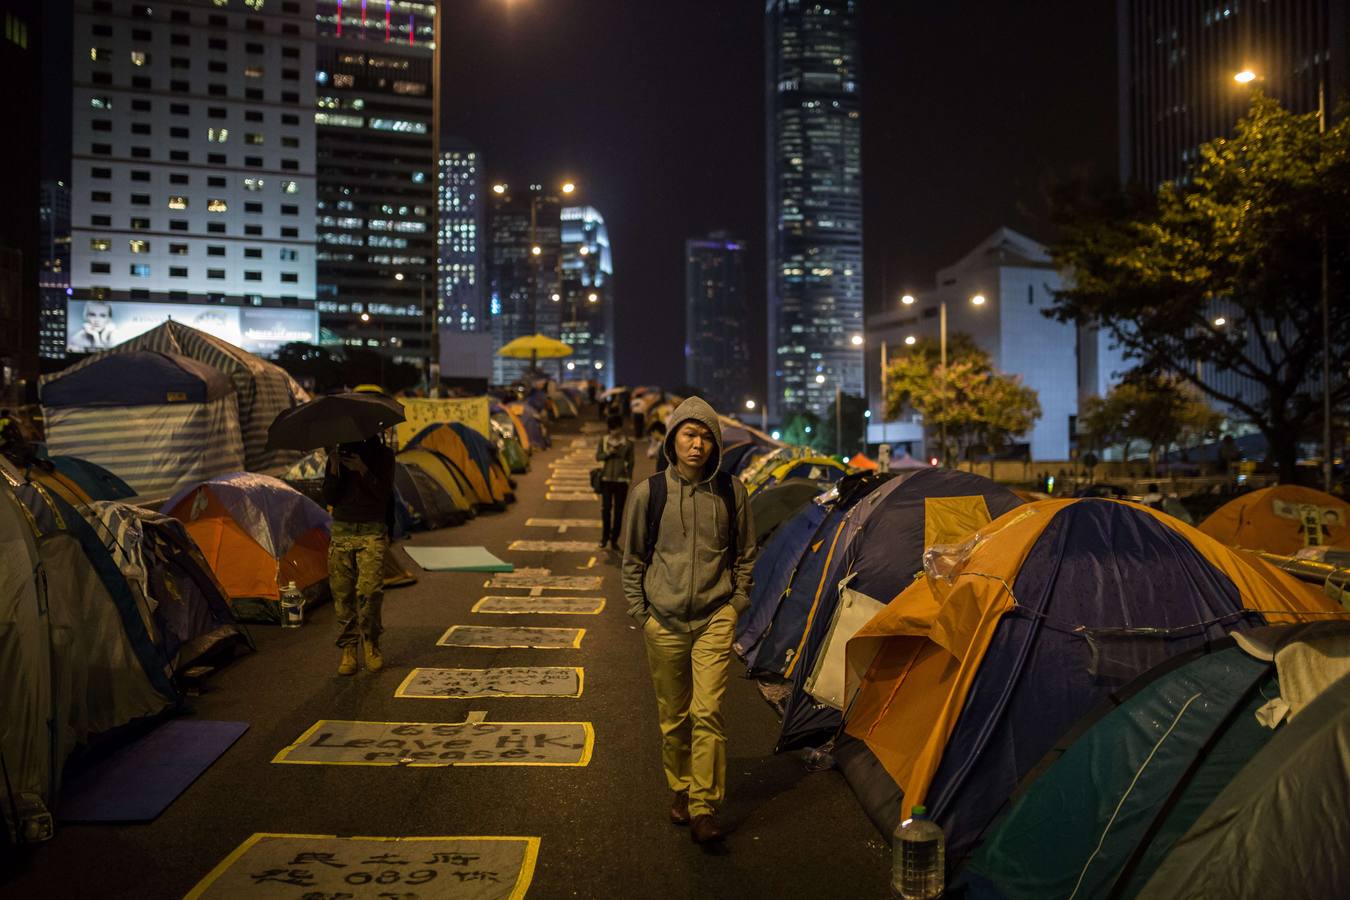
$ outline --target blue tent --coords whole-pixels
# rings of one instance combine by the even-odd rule
[[[815,503],[808,503],[802,510],[774,531],[767,544],[761,548],[754,568],[750,608],[738,619],[736,636],[733,647],[742,660],[755,647],[771,623],[782,597],[790,582],[798,562],[806,552],[827,514],[827,508]]]
[[[509,485],[509,476],[503,469],[495,446],[484,436],[474,429],[460,422],[454,422],[449,425],[461,438],[467,447],[474,461],[479,467],[489,484],[493,483],[495,469],[499,478],[505,480]],[[509,493],[505,499],[509,501],[514,499],[514,495]]]
[[[118,476],[95,463],[72,456],[58,456],[49,458],[57,471],[75,481],[93,500],[119,500],[134,496],[136,492]]]

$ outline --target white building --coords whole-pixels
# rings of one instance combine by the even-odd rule
[[[213,332],[251,350],[268,353],[287,340],[317,341],[314,214],[315,204],[315,9],[313,0],[162,0],[153,4],[106,0],[76,0],[74,26],[71,289],[68,334],[71,351],[89,351],[122,341],[170,317]]]
[[[890,358],[905,351],[907,337],[939,339],[941,308],[946,305],[948,335],[965,332],[991,357],[995,370],[1020,377],[1023,383],[1037,392],[1043,415],[1024,439],[1033,460],[1068,460],[1081,394],[1105,391],[1125,367],[1103,334],[1080,332],[1076,325],[1061,323],[1045,316],[1063,282],[1043,245],[1008,228],[1001,228],[953,265],[939,271],[933,290],[912,294],[913,303],[895,302],[895,308],[867,320],[868,365],[871,372],[869,442],[908,448],[916,457],[924,454],[922,423],[915,421],[885,422],[879,387],[883,347]],[[1080,338],[1090,353],[1080,355]]]

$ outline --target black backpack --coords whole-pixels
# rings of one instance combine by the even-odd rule
[[[646,541],[644,551],[644,564],[650,565],[655,550],[661,519],[667,499],[667,485],[665,471],[648,477],[649,495],[646,508]],[[730,563],[734,565],[738,556],[736,514],[734,486],[731,473],[719,471],[714,478],[714,490],[722,500],[727,510],[728,531],[727,540]]]

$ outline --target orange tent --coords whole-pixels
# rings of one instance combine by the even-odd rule
[[[474,459],[463,439],[447,424],[443,423],[426,427],[409,443],[408,448],[426,449],[438,453],[455,465],[466,478],[473,492],[475,502],[481,506],[494,507],[503,505],[510,489],[503,473],[499,484],[495,474],[491,483]]]
[[[849,457],[846,461],[848,465],[861,470],[874,471],[879,468],[878,463],[867,456],[862,451]]]
[[[1236,498],[1218,509],[1198,526],[1201,531],[1226,544],[1283,555],[1292,554],[1307,546],[1327,546],[1350,550],[1350,503],[1318,490],[1294,485],[1281,485],[1254,491]]]

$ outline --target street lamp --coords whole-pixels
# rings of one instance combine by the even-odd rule
[[[860,335],[853,335],[850,341],[853,346],[861,346],[864,342],[864,338]]]
[[[562,193],[567,194],[571,194],[575,191],[576,187],[574,183],[570,182],[565,182],[561,187]]]
[[[1226,317],[1220,316],[1213,320],[1213,325],[1216,327],[1223,327],[1226,323]]]
[[[591,292],[588,296],[588,302],[593,303],[597,303],[599,300],[599,295],[595,292]]]
[[[914,297],[910,294],[906,294],[902,296],[901,301],[903,305],[908,306],[912,305],[916,302]]]
[[[1241,84],[1247,84],[1255,80],[1257,76],[1255,72],[1249,69],[1245,69],[1236,73],[1235,73],[1233,77],[1235,81]]]
[[[501,195],[505,194],[507,190],[507,185],[504,183],[497,183],[492,186],[493,194]]]
[[[940,304],[939,316],[940,324],[940,365],[945,375],[947,364],[947,305],[944,299]],[[944,420],[940,429],[940,438],[944,460],[944,464],[947,460],[948,452],[946,434],[946,425]],[[971,305],[977,307],[983,306],[987,301],[983,294],[977,293],[970,298]]]
[[[761,425],[761,431],[767,432],[767,404],[759,407],[760,411]],[[754,399],[747,399],[745,402],[745,410],[752,412],[757,408],[758,404]]]
[[[917,342],[917,338],[913,335],[905,336],[904,342],[906,345],[913,346]]]

